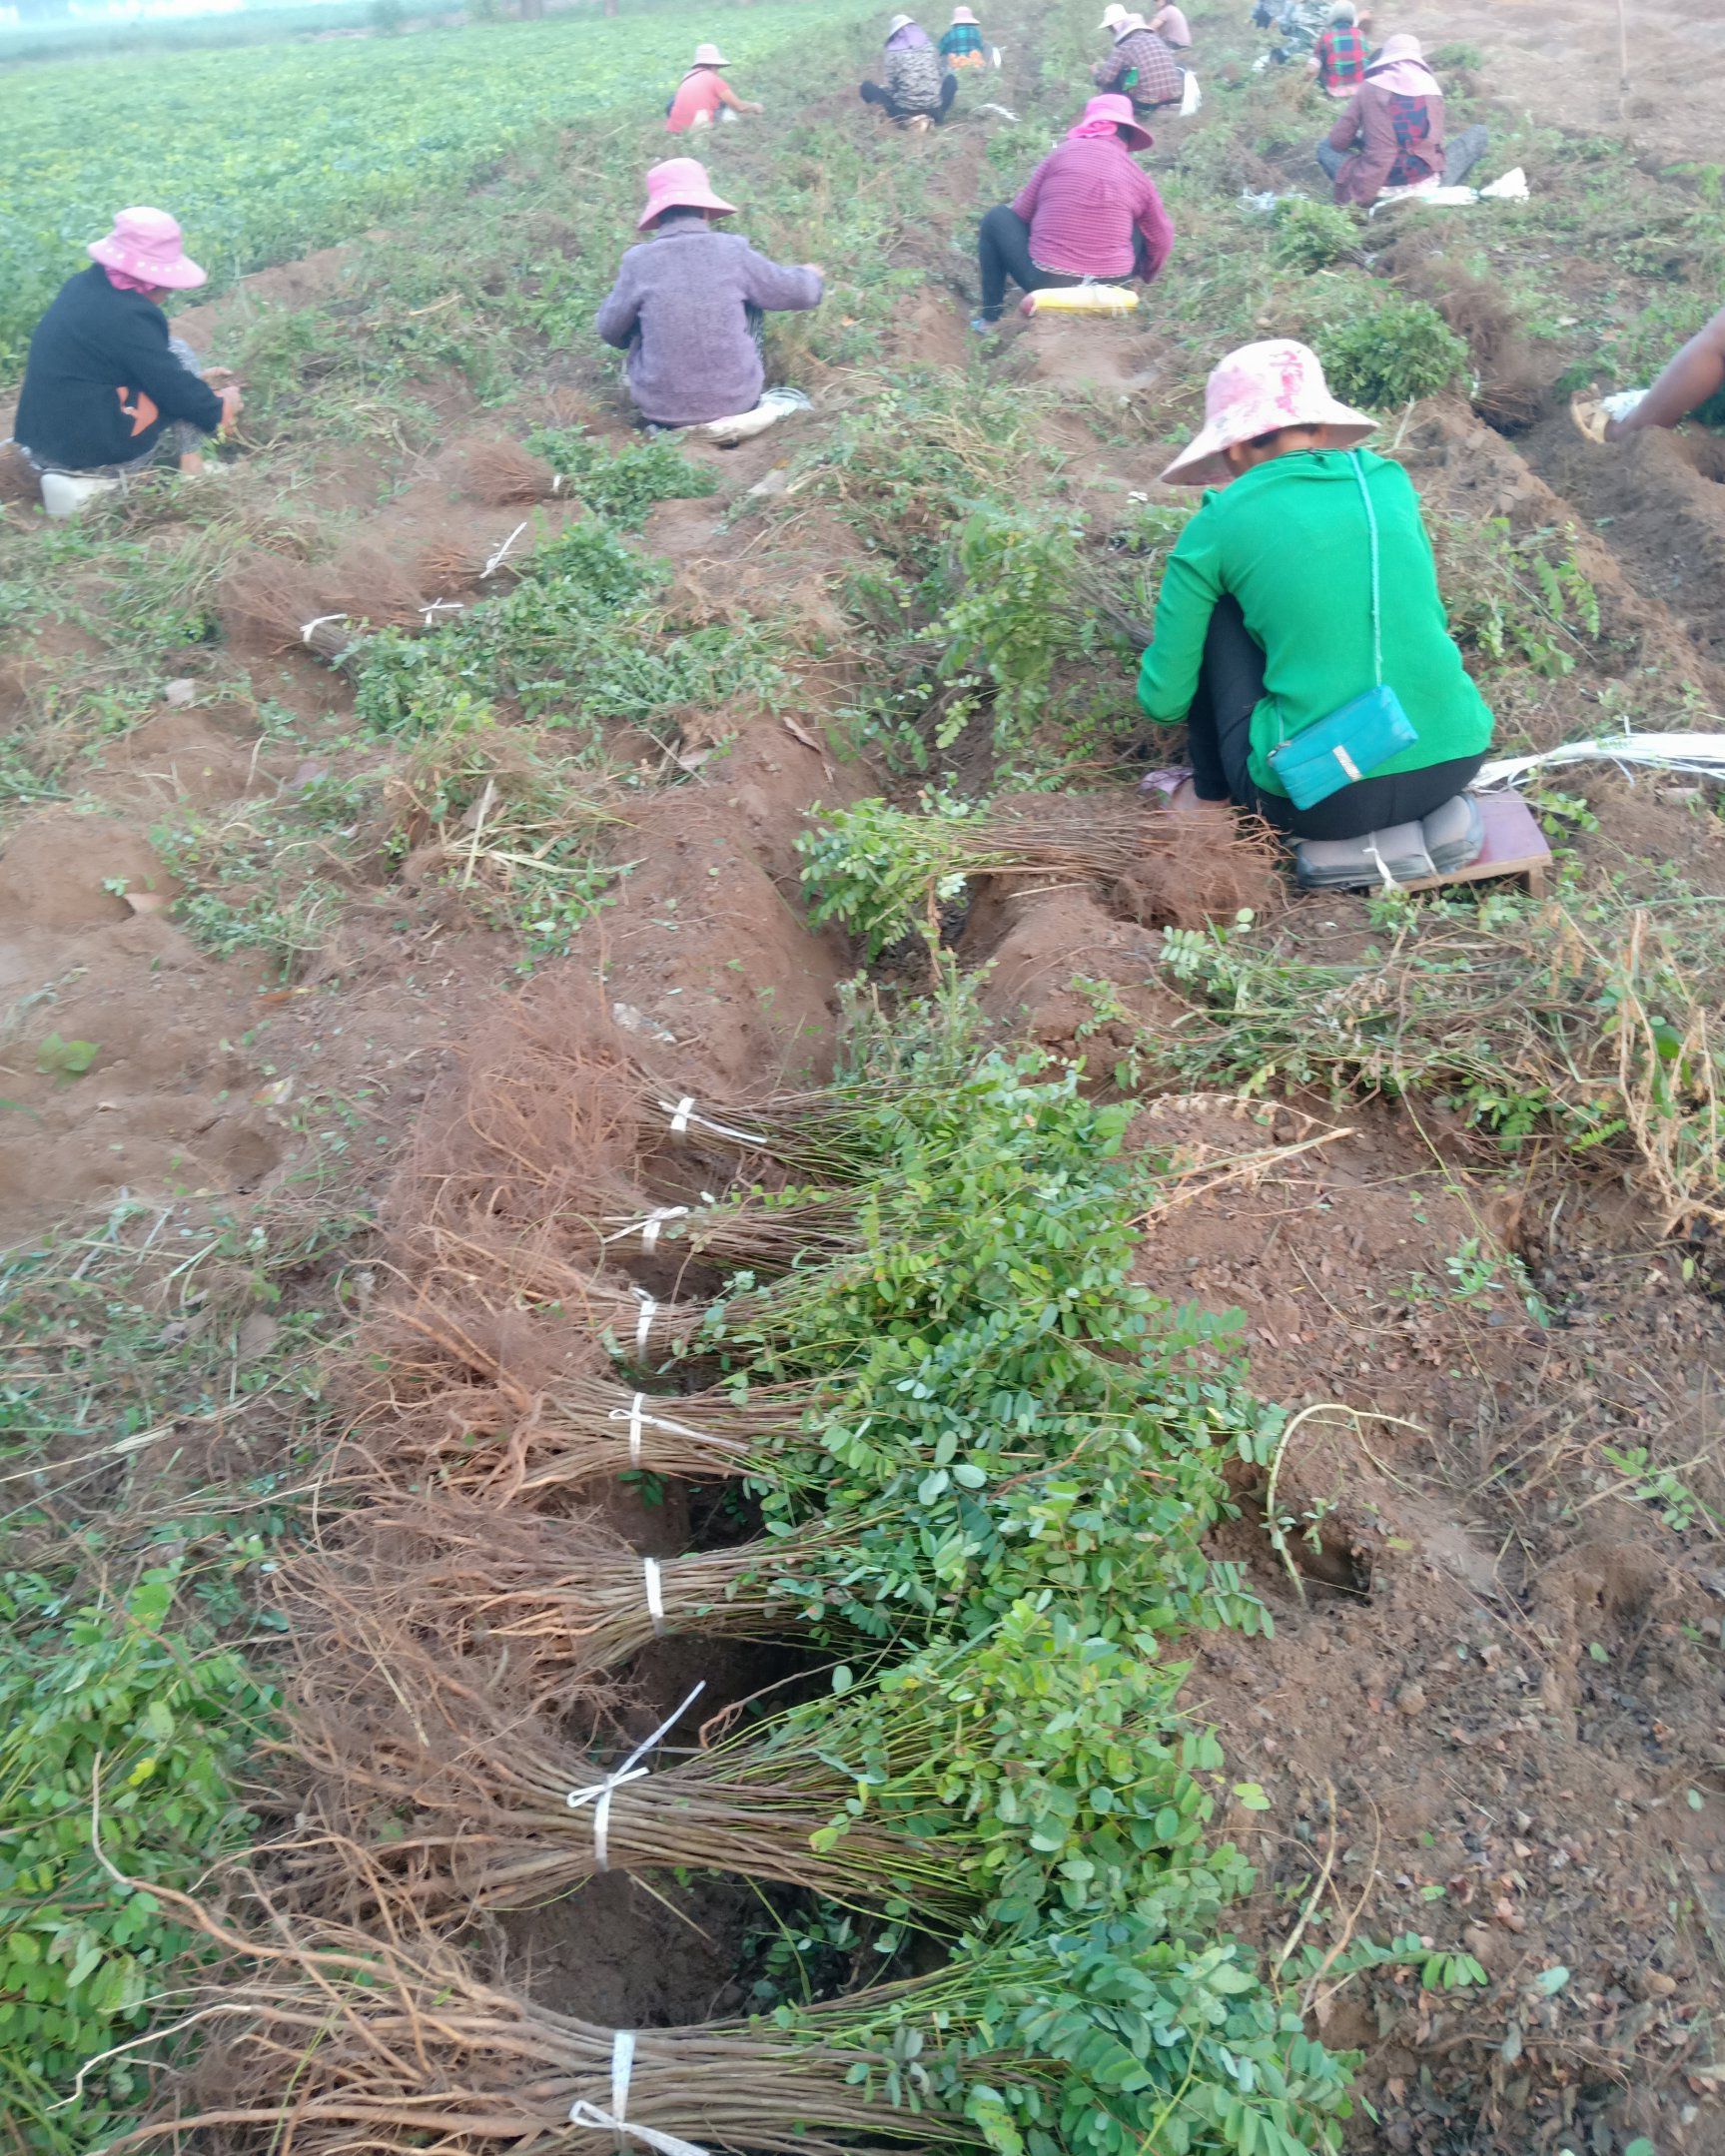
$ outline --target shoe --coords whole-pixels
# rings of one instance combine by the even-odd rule
[[[971,332],[980,336],[992,336],[998,333],[1001,326],[998,318],[989,318],[980,314],[971,319],[969,326]]]
[[[1421,819],[1420,829],[1435,875],[1449,875],[1469,866],[1478,858],[1484,843],[1484,825],[1478,803],[1472,794],[1463,792]]]
[[[1405,823],[1345,841],[1299,841],[1295,847],[1296,882],[1301,890],[1391,888],[1438,874],[1418,824]]]

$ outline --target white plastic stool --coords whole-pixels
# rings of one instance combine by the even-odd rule
[[[124,481],[115,477],[48,472],[41,476],[41,492],[45,511],[51,517],[62,518],[75,515],[102,495],[123,490]]]

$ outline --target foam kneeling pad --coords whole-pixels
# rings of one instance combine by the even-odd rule
[[[1044,313],[1060,313],[1122,315],[1135,309],[1139,303],[1138,294],[1128,288],[1101,284],[1087,284],[1068,288],[1052,288],[1028,294],[1022,302],[1020,311],[1024,316],[1033,318]]]

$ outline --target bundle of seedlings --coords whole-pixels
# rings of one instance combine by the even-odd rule
[[[387,1498],[351,1519],[332,1546],[283,1566],[278,1588],[296,1630],[332,1648],[354,1638],[409,1636],[462,1662],[506,1653],[510,1674],[534,1712],[579,1700],[596,1676],[662,1637],[690,1632],[753,1639],[783,1639],[819,1615],[818,1597],[793,1600],[778,1586],[779,1552],[772,1543],[659,1559],[637,1553],[594,1512],[556,1517],[440,1496]],[[810,1530],[801,1555],[822,1544],[820,1530]]]
[[[538,535],[539,520],[502,510],[495,514],[453,525],[425,543],[419,557],[420,574],[426,589],[439,594],[440,601],[431,617],[432,624],[464,610],[465,598],[457,600],[454,594],[487,594],[518,573]]]
[[[518,442],[499,434],[471,437],[455,445],[448,458],[454,481],[468,498],[490,507],[521,505],[570,495],[566,480],[549,462]]]
[[[1155,1059],[1187,1080],[1327,1085],[1332,1092],[1432,1102],[1493,1141],[1494,1151],[1551,1132],[1573,1157],[1611,1166],[1648,1190],[1666,1232],[1695,1220],[1725,1225],[1725,1108],[1713,1052],[1724,981],[1714,907],[1700,901],[1640,905],[1610,892],[1576,906],[1497,895],[1481,906],[1422,900],[1376,946],[1334,960],[1310,956],[1292,939],[1218,932],[1168,937],[1162,953],[1168,974],[1192,997],[1192,1022],[1154,1043]]]
[[[471,1907],[519,1907],[557,1896],[607,1870],[703,1869],[798,1885],[851,1905],[887,1903],[895,1921],[949,1926],[962,1919],[1030,1936],[1054,1909],[1095,1913],[1131,1908],[1180,1870],[1188,1906],[1219,1909],[1251,1881],[1237,1853],[1203,1846],[1214,1803],[1198,1775],[1223,1765],[1214,1737],[1183,1726],[1174,1705],[1188,1668],[1087,1633],[1068,1612],[1041,1599],[1014,1604],[995,1633],[975,1642],[941,1644],[836,1697],[813,1699],[686,1756],[701,1687],[633,1743],[619,1741],[605,1763],[428,1653],[405,1647],[390,1660],[396,1698],[334,1679],[328,1658],[308,1661],[290,1695],[291,1749],[315,1777],[334,1845],[365,1849],[366,1868],[424,1915],[460,1921]]]
[[[356,1341],[349,1389],[355,1438],[388,1474],[499,1503],[533,1500],[627,1470],[690,1478],[773,1474],[774,1457],[808,1419],[833,1404],[835,1387],[817,1380],[754,1386],[742,1379],[685,1393],[651,1393],[615,1383],[599,1341],[561,1324],[544,1328],[519,1309],[489,1309],[478,1297],[440,1298],[423,1294],[390,1302],[368,1319]]]
[[[1187,927],[1275,909],[1281,895],[1274,835],[1237,818],[1220,831],[1210,820],[1186,817],[1119,789],[1103,793],[1004,797],[992,805],[972,805],[947,797],[927,798],[923,814],[906,813],[876,798],[821,814],[817,827],[797,840],[816,925],[834,921],[861,938],[871,959],[914,931],[939,944],[942,909],[960,898],[968,882],[981,877],[1005,879],[1014,891],[1041,892],[1071,884],[1099,886],[1113,903],[1139,922]]]
[[[853,1905],[892,1905],[896,1916],[951,1926],[976,1900],[963,1881],[964,1825],[933,1802],[851,1821],[841,1836],[826,1831],[853,1792],[843,1756],[856,1742],[828,1702],[784,1722],[781,1734],[687,1752],[699,1726],[700,1685],[668,1716],[636,1714],[637,1737],[618,1741],[600,1762],[551,1722],[508,1704],[491,1676],[481,1690],[452,1662],[398,1636],[390,1652],[390,1684],[354,1685],[331,1657],[306,1658],[289,1694],[289,1751],[313,1781],[308,1803],[324,1824],[279,1861],[301,1906],[351,1903],[354,1888],[383,1886],[391,1906],[409,1906],[430,1921],[463,1923],[473,1909],[535,1907],[607,1871],[720,1871],[804,1888]],[[904,1732],[901,1766],[916,1765],[910,1749],[928,1730]]]
[[[196,2027],[208,2040],[200,2066],[169,2081],[151,2119],[108,2143],[105,2156],[215,2133],[235,2156],[266,2156],[291,2144],[297,2156],[504,2156],[504,2152],[612,2156],[619,2142],[825,2156],[905,2141],[923,2149],[1180,2149],[1192,2156],[1338,2150],[1349,2105],[1343,2064],[1308,2038],[1234,1941],[1195,1938],[1147,1917],[1077,1928],[1004,1950],[963,1950],[936,1973],[753,2019],[617,2032],[586,2024],[484,1979],[463,1953],[415,1933],[382,1940],[342,1925],[274,1923],[255,1938],[218,1923],[182,1893],[152,1887],[174,1912],[198,1923],[232,1958],[192,1989],[183,2019],[159,2032],[166,2045]]]
[[[274,555],[255,555],[242,561],[225,580],[219,602],[224,627],[232,640],[270,654],[309,651],[334,663],[343,660],[368,633],[390,627],[422,629],[429,625],[428,608],[416,583],[382,542],[361,538],[352,541],[327,562],[315,565]]]

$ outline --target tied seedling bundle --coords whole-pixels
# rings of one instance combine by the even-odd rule
[[[286,2128],[300,2156],[403,2155],[489,2156],[528,2149],[606,2156],[631,2135],[668,2134],[698,2146],[826,2156],[903,2141],[924,2148],[1080,2150],[1118,2156],[1165,2148],[1193,2156],[1290,2156],[1337,2150],[1349,2106],[1343,2063],[1309,2040],[1231,1941],[1198,1941],[1142,1918],[1095,1924],[999,1951],[962,1950],[940,1973],[757,2019],[617,2032],[556,2013],[479,1976],[464,1955],[420,1936],[381,1944],[363,1932],[320,1924],[253,1941],[196,1914],[221,1944],[250,1959],[195,1989],[185,2023],[214,2024],[214,2040],[196,2077],[180,2085],[145,2125],[109,2143],[106,2156],[218,2131],[238,2156],[281,2149]]]
[[[824,814],[798,842],[814,922],[834,922],[861,939],[871,960],[913,932],[939,943],[941,909],[958,900],[972,879],[1008,878],[1019,890],[1047,890],[1078,884],[1098,887],[1129,916],[1149,924],[1190,926],[1274,909],[1280,895],[1272,836],[1235,821],[1222,830],[1120,791],[1088,795],[1029,795],[974,806],[947,796],[925,796],[923,814],[906,813],[876,798]]]
[[[557,1898],[605,1871],[709,1870],[776,1882],[951,1929],[976,1899],[963,1874],[963,1826],[933,1803],[849,1822],[842,1836],[825,1831],[852,1791],[845,1752],[856,1734],[822,1702],[777,1718],[768,1731],[689,1751],[699,1727],[700,1687],[656,1727],[595,1757],[547,1721],[508,1703],[506,1667],[474,1683],[462,1666],[395,1637],[389,1645],[390,1686],[324,1657],[303,1667],[290,1711],[292,1753],[314,1776],[312,1799],[329,1830],[302,1840],[283,1862],[300,1900],[340,1908],[360,1877],[388,1908],[410,1908],[429,1920],[464,1923],[474,1907],[521,1908]]]
[[[297,1630],[335,1646],[344,1639],[406,1636],[475,1666],[500,1653],[535,1711],[581,1698],[596,1677],[661,1637],[693,1631],[733,1638],[778,1639],[820,1616],[820,1591],[787,1593],[772,1542],[660,1559],[641,1556],[593,1514],[552,1517],[440,1496],[381,1503],[357,1518],[338,1547],[285,1568],[281,1581]],[[822,1531],[812,1530],[797,1551],[806,1570],[825,1545]]]
[[[1157,1662],[1152,1641],[1123,1646],[1084,1633],[1064,1612],[1019,1603],[987,1642],[928,1651],[864,1686],[839,1672],[840,1697],[810,1701],[688,1757],[680,1753],[698,1695],[609,1766],[427,1655],[391,1653],[391,1675],[413,1701],[411,1713],[368,1687],[331,1686],[326,1663],[307,1667],[293,1707],[294,1748],[338,1804],[343,1843],[365,1849],[368,1874],[424,1915],[463,1920],[472,1906],[519,1907],[555,1897],[605,1870],[708,1869],[792,1884],[905,1921],[953,1928],[961,1917],[1029,1937],[1055,1913],[1128,1909],[1153,1896],[1178,1901],[1186,1918],[1212,1913],[1251,1879],[1235,1851],[1202,1847],[1213,1800],[1198,1777],[1222,1766],[1214,1738],[1181,1725],[1173,1704],[1187,1669]]]
[[[815,1381],[753,1386],[741,1380],[682,1394],[644,1391],[620,1384],[602,1370],[602,1348],[583,1338],[571,1349],[565,1324],[540,1330],[522,1311],[489,1311],[471,1300],[443,1302],[424,1294],[371,1320],[362,1337],[362,1360],[369,1367],[359,1425],[360,1439],[378,1466],[414,1481],[430,1475],[441,1489],[502,1503],[529,1502],[629,1470],[689,1478],[773,1474],[775,1455],[834,1398],[831,1385]],[[643,1302],[650,1335],[654,1315]]]

